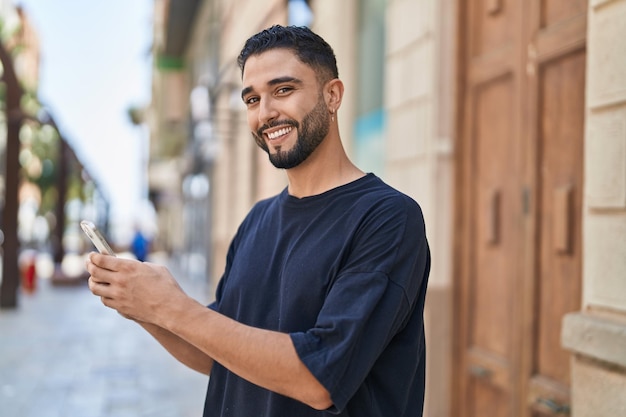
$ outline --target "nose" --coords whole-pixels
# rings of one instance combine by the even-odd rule
[[[278,112],[274,104],[273,100],[269,99],[264,99],[259,102],[258,122],[262,125],[266,125],[265,124],[269,125],[271,121],[272,121],[278,117]]]

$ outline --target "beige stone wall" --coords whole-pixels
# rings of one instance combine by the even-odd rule
[[[597,1],[591,1],[589,16],[587,118],[585,197],[587,209],[585,213],[585,304],[589,306],[598,305],[626,312],[626,246],[625,242],[626,230],[626,42],[616,41],[626,37],[626,1]]]
[[[564,346],[572,352],[572,369],[573,417],[581,417],[626,415],[626,302],[626,204],[626,42],[620,41],[626,38],[626,0],[591,0],[589,5],[588,30],[587,101],[585,155],[584,235],[583,304],[581,312],[568,315],[564,320],[562,338]]]
[[[425,415],[431,417],[448,417],[450,412],[451,324],[451,279],[452,167],[454,80],[454,25],[453,1],[418,0],[390,0],[388,4],[387,14],[386,105],[388,128],[386,134],[386,180],[392,185],[416,199],[423,208],[432,256],[432,266],[425,315],[426,336],[428,353]]]

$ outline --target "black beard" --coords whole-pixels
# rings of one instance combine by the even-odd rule
[[[270,162],[277,168],[282,169],[288,169],[296,167],[306,160],[324,140],[328,133],[330,124],[329,121],[330,117],[328,113],[323,99],[320,98],[314,109],[303,118],[301,126],[297,121],[293,120],[276,121],[259,129],[257,133],[253,134],[256,144],[268,153]],[[275,154],[270,153],[268,146],[263,139],[263,131],[271,127],[280,125],[289,125],[294,127],[298,132],[298,136],[297,141],[292,149],[284,152],[278,147]]]

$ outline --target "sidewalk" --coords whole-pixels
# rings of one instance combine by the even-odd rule
[[[52,286],[49,280],[41,280],[35,295],[20,294],[19,307],[15,310],[0,310],[0,416],[8,417],[196,417],[201,415],[208,378],[189,369],[175,360],[137,324],[124,319],[115,312],[103,306],[98,298],[91,295],[85,283],[72,286]],[[203,303],[209,302],[209,292],[206,285],[196,281],[185,280],[169,266],[187,293]]]

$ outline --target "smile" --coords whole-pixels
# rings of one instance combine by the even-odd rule
[[[293,128],[294,127],[285,127],[274,132],[268,133],[267,132],[267,137],[271,140],[273,140],[285,135],[289,133]]]

